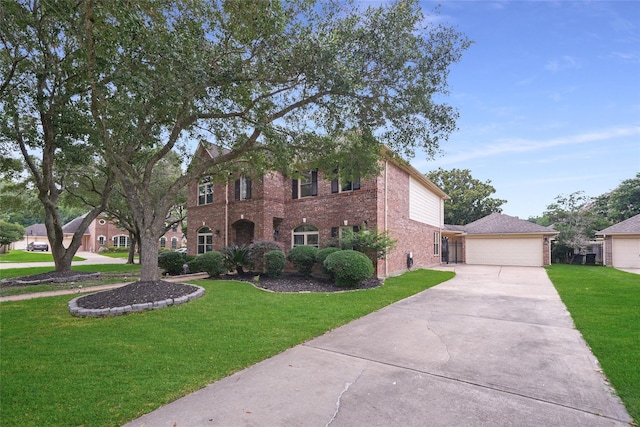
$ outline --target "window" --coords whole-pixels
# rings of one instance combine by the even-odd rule
[[[317,171],[307,171],[302,173],[300,179],[292,179],[292,198],[295,199],[312,196],[317,196]]]
[[[129,247],[130,245],[130,240],[128,236],[124,235],[113,236],[113,246],[118,247]]]
[[[165,237],[161,237],[160,240],[160,247],[162,248],[166,248],[166,239]]]
[[[103,219],[101,219],[97,222],[101,225],[105,225],[106,223],[107,222]]]
[[[440,233],[438,232],[434,232],[434,255],[439,255],[440,237]]]
[[[210,176],[206,176],[208,177],[203,178],[199,185],[198,190],[198,205],[202,205],[209,204],[213,202],[213,184]]]
[[[177,249],[178,241],[179,240],[175,237],[172,237],[171,240],[171,249],[173,250]]]
[[[235,200],[246,200],[251,199],[251,180],[243,175],[241,178],[235,181]]]
[[[178,227],[178,223],[174,223],[171,227],[171,231],[173,232],[177,232]]]
[[[100,246],[104,246],[105,244],[106,237],[104,235],[100,235],[98,238],[98,243]]]
[[[359,232],[360,228],[359,226],[342,226],[340,227],[332,227],[331,232],[331,237],[334,238],[342,238],[343,235],[345,231],[351,231],[355,233]]]
[[[331,185],[332,193],[338,193],[352,191],[360,189],[360,177],[356,177],[353,181],[347,181],[341,184],[340,180],[337,178],[331,181]],[[338,172],[337,170],[334,170],[334,174]]]
[[[297,227],[293,231],[293,238],[292,245],[293,247],[298,246],[305,245],[319,247],[319,235],[317,227],[310,225],[302,225]]]
[[[206,227],[203,227],[198,230],[197,235],[197,253],[200,254],[213,251],[212,238],[212,233],[210,228]]]

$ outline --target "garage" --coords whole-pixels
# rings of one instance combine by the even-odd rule
[[[596,233],[596,236],[604,238],[604,265],[620,268],[640,268],[640,214],[634,216]]]
[[[612,263],[614,267],[623,268],[640,268],[640,239],[628,238],[630,239],[620,238],[612,238],[612,244],[613,248],[612,255]]]
[[[550,264],[550,254],[551,242],[559,233],[551,228],[542,226],[535,223],[499,213],[493,213],[466,225],[446,225],[443,229],[443,236],[449,241],[461,242],[463,249],[464,262],[471,265],[539,266]]]
[[[466,241],[466,246],[467,264],[492,265],[533,266],[543,266],[543,241],[542,237],[538,236],[530,238],[504,237],[483,238],[467,236]]]

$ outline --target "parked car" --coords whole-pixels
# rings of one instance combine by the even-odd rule
[[[175,251],[177,252],[186,254],[187,252],[187,248],[180,248],[176,250]]]
[[[27,245],[27,251],[48,251],[49,247],[47,243],[43,242],[32,242]]]

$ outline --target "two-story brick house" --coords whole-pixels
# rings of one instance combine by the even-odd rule
[[[222,184],[206,176],[200,180],[191,182],[188,189],[188,253],[194,255],[235,244],[248,244],[257,240],[276,240],[286,251],[295,245],[307,244],[323,248],[346,227],[356,230],[364,227],[382,232],[388,230],[391,237],[397,240],[396,249],[377,265],[377,276],[384,277],[408,271],[408,256],[412,257],[413,267],[426,267],[440,264],[440,233],[443,223],[445,193],[410,165],[388,156],[381,165],[381,172],[377,177],[343,183],[323,177],[322,171],[301,171],[302,177],[294,179],[275,172],[259,177],[237,176]],[[216,150],[200,145],[197,156],[214,156]]]

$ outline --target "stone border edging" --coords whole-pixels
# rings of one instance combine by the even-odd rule
[[[14,283],[20,285],[33,285],[37,284],[58,283],[62,283],[71,281],[75,281],[87,278],[93,278],[100,277],[101,273],[96,271],[95,273],[81,274],[75,276],[65,277],[54,277],[36,280],[27,280],[5,279],[1,280],[0,282],[5,283]]]
[[[195,292],[178,298],[174,298],[158,301],[139,304],[134,304],[125,306],[100,309],[90,309],[78,307],[77,300],[87,295],[77,297],[68,302],[68,307],[71,315],[79,317],[101,317],[122,315],[135,312],[139,312],[149,310],[159,309],[174,305],[180,305],[203,296],[205,291],[203,287],[195,285],[187,284],[198,289]]]

